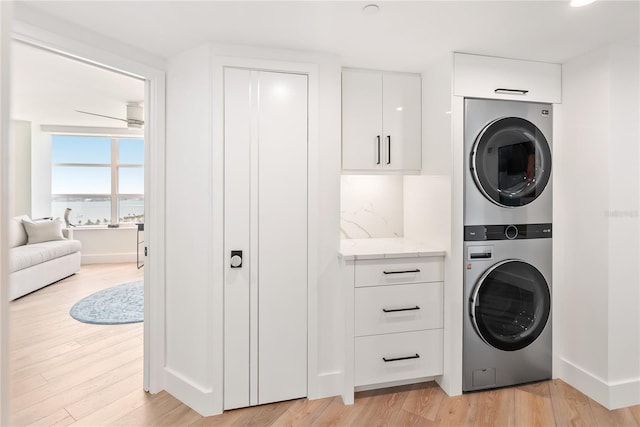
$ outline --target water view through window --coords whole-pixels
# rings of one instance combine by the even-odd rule
[[[71,208],[70,222],[75,225],[96,225],[144,222],[144,143],[142,138],[126,138],[83,136],[52,135],[52,216],[63,217],[66,209]]]

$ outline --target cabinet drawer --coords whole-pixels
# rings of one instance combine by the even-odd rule
[[[443,344],[443,333],[441,328],[427,331],[409,332],[355,338],[355,386],[359,386],[438,375],[442,374]]]
[[[443,282],[433,282],[431,283],[408,284],[389,286],[363,287],[355,289],[355,335],[359,336],[442,328],[443,318]]]
[[[355,282],[355,287],[411,283],[443,281],[443,265],[440,257],[425,257],[423,258],[397,258],[377,260],[356,260],[355,265]]]

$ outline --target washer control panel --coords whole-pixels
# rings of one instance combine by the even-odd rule
[[[505,240],[537,239],[544,238],[552,238],[552,223],[545,224],[518,224],[496,225],[486,225],[464,226],[464,241],[482,241]]]

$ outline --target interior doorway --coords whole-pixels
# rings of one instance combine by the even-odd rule
[[[164,278],[161,267],[164,263],[163,236],[163,202],[164,184],[162,179],[164,163],[164,94],[165,80],[163,70],[115,55],[96,47],[85,45],[78,41],[40,32],[35,29],[27,27],[11,34],[14,41],[26,42],[34,46],[48,50],[55,44],[55,51],[74,58],[83,58],[83,61],[108,69],[116,70],[140,79],[144,82],[144,100],[149,103],[144,114],[145,127],[144,132],[145,145],[144,150],[145,167],[144,176],[146,246],[156,243],[157,250],[153,254],[145,259],[145,268],[141,271],[144,276],[144,306],[145,318],[143,335],[140,339],[144,352],[144,365],[140,373],[144,390],[156,392],[164,388],[161,379],[161,373],[163,362],[164,309],[163,291],[164,285]],[[10,218],[9,202],[3,200],[4,210]],[[3,408],[7,407],[7,395],[3,393]],[[7,378],[6,365],[3,365],[2,377]],[[6,114],[3,118],[3,126],[8,125]],[[3,167],[9,167],[8,160],[3,160]],[[0,301],[4,308],[8,307],[6,300]]]

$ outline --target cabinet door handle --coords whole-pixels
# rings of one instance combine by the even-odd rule
[[[387,137],[388,146],[388,150],[387,152],[388,156],[387,160],[387,164],[388,166],[391,162],[391,137],[389,134]]]
[[[394,274],[416,273],[418,273],[422,270],[418,269],[412,269],[414,270],[410,270],[392,271],[383,271],[383,274],[387,275]]]
[[[415,355],[400,357],[394,358],[390,358],[382,357],[382,360],[385,362],[391,362],[405,360],[416,359],[420,358],[420,355],[417,353],[415,353]]]
[[[495,93],[500,94],[525,95],[530,91],[526,90],[516,89],[500,88],[498,88],[494,90]]]
[[[381,139],[380,135],[377,135],[377,159],[376,163],[378,166],[381,162]]]
[[[408,307],[395,309],[389,309],[383,308],[382,311],[386,313],[397,312],[407,311],[420,310],[420,307],[416,305],[417,306],[412,307]]]

